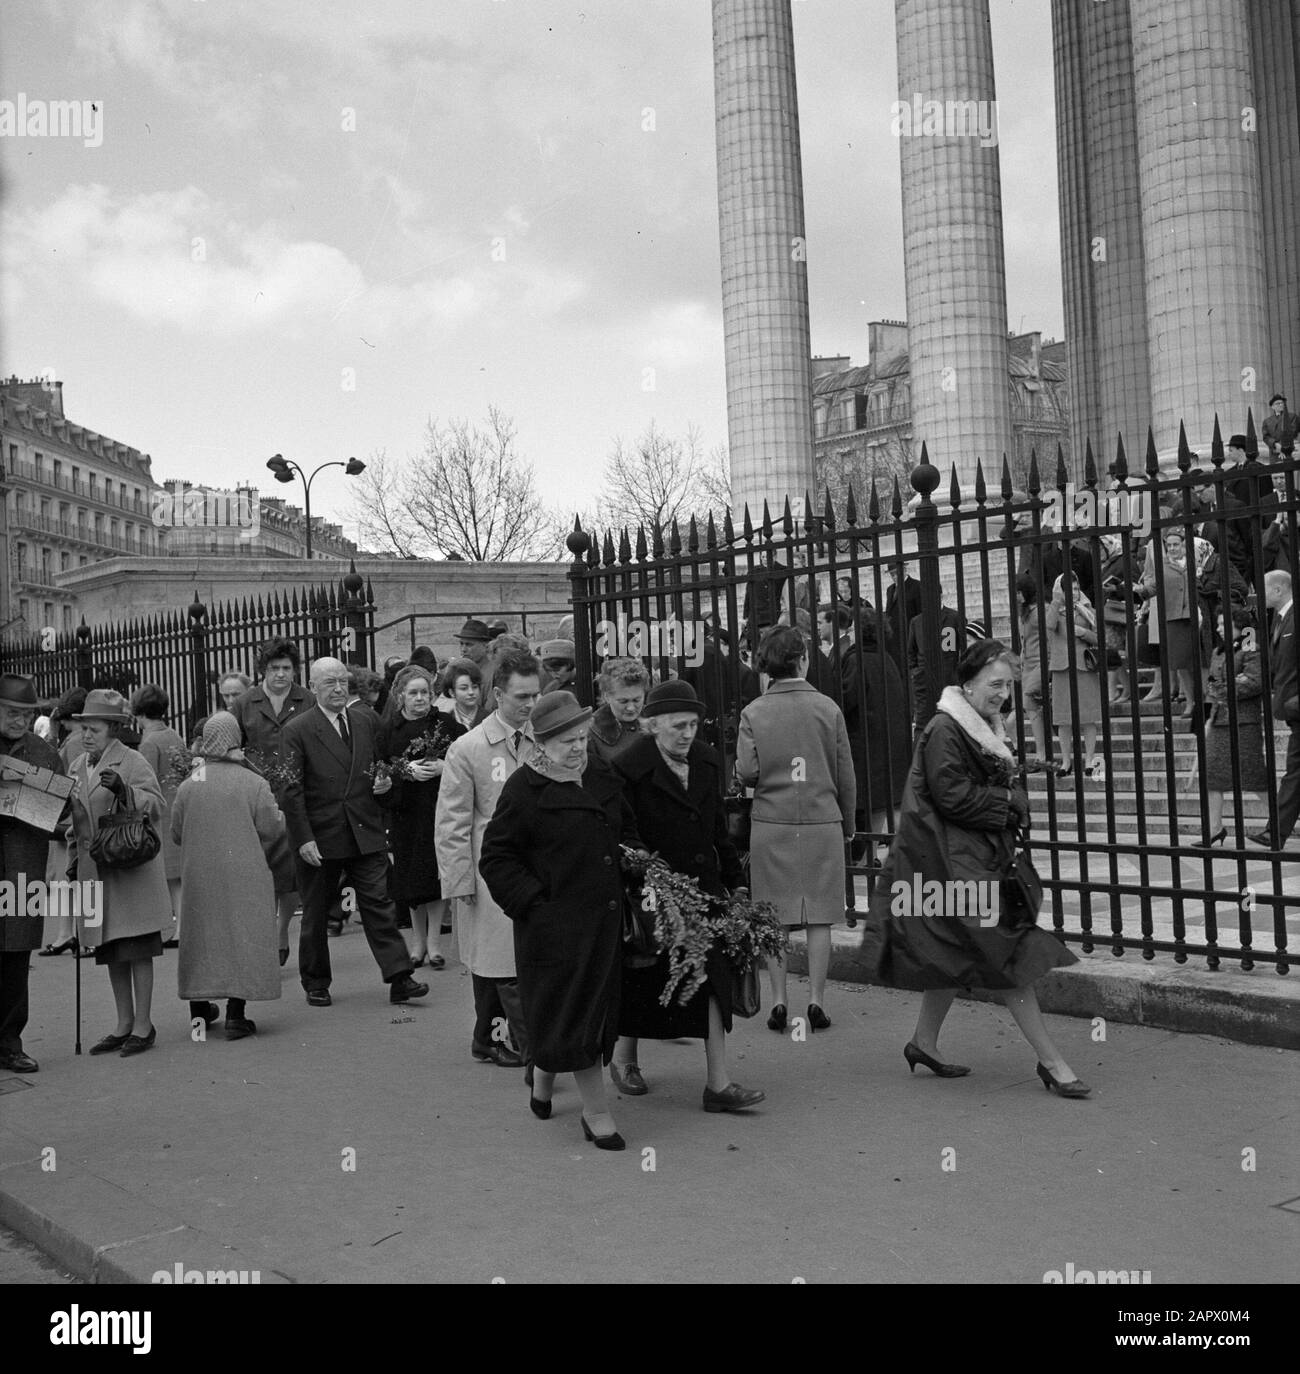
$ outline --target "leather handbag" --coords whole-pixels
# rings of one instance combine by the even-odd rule
[[[753,799],[742,794],[727,795],[724,799],[727,832],[729,838],[739,853],[744,854],[749,851],[751,844],[752,814]]]
[[[1028,834],[1022,831],[1017,833],[1009,865],[1001,881],[1002,915],[999,924],[1012,927],[1036,925],[1043,898],[1043,884],[1028,851]]]
[[[646,899],[640,883],[629,884],[625,887],[623,917],[623,964],[632,968],[648,967],[658,960],[659,951],[655,936],[655,912],[646,906]]]
[[[733,965],[731,971],[731,1009],[734,1015],[744,1018],[754,1017],[760,1010],[759,982],[757,964],[752,962],[742,969]]]
[[[158,831],[146,813],[130,806],[125,797],[119,794],[111,811],[100,818],[97,832],[89,847],[90,855],[100,869],[126,870],[140,866],[157,857],[161,849],[161,841]]]

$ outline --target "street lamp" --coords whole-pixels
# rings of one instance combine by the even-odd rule
[[[312,526],[310,500],[310,483],[318,473],[326,468],[337,466],[344,466],[346,475],[356,477],[364,471],[366,465],[355,457],[350,457],[345,463],[341,460],[321,464],[308,476],[296,462],[286,459],[278,453],[268,460],[266,465],[274,474],[276,481],[283,483],[292,483],[295,479],[294,473],[305,482],[305,510],[306,526],[305,555],[308,560],[312,559]]]

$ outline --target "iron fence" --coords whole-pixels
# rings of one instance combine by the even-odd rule
[[[599,664],[621,654],[642,659],[656,676],[691,680],[705,704],[704,737],[724,752],[729,774],[740,711],[762,688],[753,659],[761,630],[776,623],[798,623],[819,643],[807,676],[844,709],[860,770],[858,833],[846,870],[846,914],[852,924],[876,880],[878,847],[889,844],[915,737],[934,710],[962,649],[975,637],[995,635],[1026,654],[1009,727],[1033,810],[1032,846],[1049,895],[1052,926],[1081,948],[1204,957],[1213,969],[1227,957],[1246,969],[1265,958],[1284,974],[1290,963],[1288,923],[1300,918],[1300,852],[1252,843],[1259,830],[1276,836],[1285,731],[1268,711],[1274,655],[1264,602],[1265,572],[1298,568],[1296,461],[1259,464],[1249,416],[1245,463],[1227,463],[1217,421],[1209,464],[1202,468],[1182,437],[1176,465],[1163,472],[1150,436],[1143,471],[1131,474],[1122,441],[1103,481],[1089,445],[1077,489],[1058,450],[1054,485],[1043,483],[1036,456],[1031,456],[1026,490],[1015,490],[1006,458],[996,494],[978,463],[968,488],[953,474],[944,499],[935,499],[942,478],[924,450],[906,503],[897,481],[883,497],[873,484],[862,505],[851,487],[838,513],[829,492],[819,513],[808,496],[801,515],[724,517],[591,537],[577,525],[569,538],[578,686],[590,704]],[[1232,782],[1223,814],[1227,836],[1216,849],[1206,819],[1212,798],[1206,775],[1210,707],[1226,727]],[[1171,639],[1192,657],[1183,709],[1172,698]],[[1259,735],[1268,787],[1246,793],[1241,780],[1257,770],[1244,750]],[[1255,626],[1242,638],[1218,634],[1217,617],[1234,606]],[[1129,700],[1115,705],[1105,687],[1108,669],[1128,675]],[[1258,698],[1237,675],[1248,654],[1257,654],[1261,678]],[[1089,735],[1080,713],[1097,717],[1094,769],[1082,771]],[[1099,658],[1095,665],[1080,634],[1095,615]],[[1048,621],[1065,627],[1053,673]],[[915,567],[917,579],[890,591],[898,565]],[[1037,696],[1041,696],[1043,749],[1032,739]],[[1062,750],[1080,763],[1062,774]],[[1177,546],[1180,533],[1189,563],[1179,567]],[[1158,641],[1156,664],[1141,666]],[[1090,706],[1094,674],[1100,701]]]

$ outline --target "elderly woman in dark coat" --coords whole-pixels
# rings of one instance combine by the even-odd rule
[[[652,689],[642,713],[649,733],[629,747],[618,762],[644,843],[674,871],[697,879],[702,892],[721,898],[744,883],[740,859],[726,831],[720,755],[696,737],[704,708],[690,684],[674,679]],[[707,1083],[703,1095],[704,1109],[711,1112],[741,1111],[761,1102],[766,1094],[731,1083],[726,1056],[726,1036],[732,1022],[730,966],[721,950],[716,948],[707,958],[707,980],[687,1006],[660,1006],[659,998],[668,977],[668,955],[664,953],[648,968],[624,968],[621,1036],[610,1075],[621,1090],[638,1096],[647,1090],[636,1061],[638,1039],[702,1038],[706,1041]]]
[[[437,949],[437,937],[448,906],[442,895],[435,848],[432,842],[443,757],[415,759],[392,773],[392,788],[380,798],[389,816],[389,845],[394,861],[390,876],[390,890],[394,900],[410,907],[413,945],[410,951],[413,966],[445,967],[445,959]],[[420,739],[435,753],[445,754],[450,742],[467,732],[455,717],[433,710],[434,681],[426,669],[411,664],[397,674],[390,697],[389,711],[376,736],[375,755],[379,760],[396,761]],[[430,954],[430,932],[434,948]]]
[[[137,751],[124,745],[122,735],[132,721],[127,700],[113,689],[92,689],[77,717],[86,748],[69,771],[74,783],[68,871],[81,882],[102,882],[98,925],[90,923],[84,910],[78,916],[80,942],[95,946],[95,962],[108,967],[117,1013],[117,1028],[90,1048],[91,1055],[118,1052],[124,1058],[149,1050],[157,1038],[152,1020],[153,960],[163,953],[161,933],[172,921],[161,853],[133,868],[99,868],[90,851],[101,818],[109,814],[119,798],[127,808],[142,811],[157,829],[166,806],[155,773]]]
[[[650,674],[641,661],[633,658],[616,658],[607,662],[599,675],[598,681],[601,703],[592,720],[588,740],[588,753],[611,766],[641,736],[640,717],[650,683]]]
[[[513,923],[519,991],[534,1065],[530,1107],[538,1118],[549,1119],[555,1074],[572,1070],[583,1100],[582,1126],[585,1137],[606,1151],[626,1148],[607,1105],[602,1069],[611,1057],[617,1030],[624,901],[620,844],[641,848],[619,777],[598,763],[588,763],[587,740],[591,711],[565,690],[542,695],[531,717],[537,749],[507,780],[484,836],[478,868],[491,893]]]
[[[153,770],[163,793],[166,808],[160,829],[163,862],[174,919],[165,936],[164,943],[176,939],[180,914],[181,858],[179,847],[172,839],[170,821],[172,807],[180,780],[174,755],[185,753],[185,740],[165,722],[170,700],[165,691],[157,685],[147,684],[133,694],[131,708],[140,723],[140,743],[135,747]]]
[[[741,714],[735,771],[739,783],[754,787],[750,860],[754,899],[772,901],[784,926],[806,928],[810,988],[809,1025],[814,1031],[830,1028],[830,1020],[823,1010],[833,924],[843,919],[845,909],[844,842],[853,838],[856,789],[853,759],[843,715],[838,706],[806,680],[810,648],[798,629],[783,627],[768,631],[759,647],[759,668],[771,680],[765,695],[748,705]],[[785,1030],[787,977],[784,960],[777,956],[767,962],[774,1004],[767,1023],[771,1030]]]
[[[238,697],[230,708],[240,726],[246,761],[256,770],[267,776],[278,804],[282,801],[287,779],[282,776],[283,760],[281,750],[282,731],[289,721],[315,705],[313,697],[297,680],[302,660],[296,642],[287,638],[276,638],[264,642],[259,651],[257,668],[262,680]],[[289,929],[297,904],[297,876],[295,860],[286,838],[277,842],[270,857],[272,869],[278,928],[279,961],[282,966],[289,955]]]
[[[266,780],[245,765],[238,724],[231,713],[219,711],[208,717],[193,773],[179,785],[169,830],[182,851],[185,902],[178,961],[178,996],[190,1002],[190,1015],[211,1024],[220,1013],[210,998],[228,998],[224,1036],[231,1041],[254,1034],[257,1026],[246,1016],[246,1002],[278,999],[281,993],[272,910],[273,881],[265,857],[286,826]]]
[[[863,944],[866,961],[882,984],[924,992],[918,1022],[904,1055],[912,1072],[919,1062],[941,1077],[963,1076],[970,1069],[938,1060],[937,1037],[958,988],[978,987],[1002,991],[1005,1003],[1038,1056],[1037,1072],[1046,1087],[1068,1097],[1085,1097],[1090,1090],[1074,1076],[1049,1035],[1031,985],[1046,972],[1078,961],[1051,933],[1036,927],[1036,912],[1019,911],[1005,900],[1001,881],[1013,859],[1017,831],[1029,824],[1029,799],[1018,781],[1001,713],[1018,671],[1013,653],[998,640],[983,640],[967,649],[958,663],[957,684],[944,689],[937,713],[921,735],[908,777],[894,846],[872,894]]]
[[[891,812],[901,800],[910,760],[910,716],[902,677],[893,658],[880,646],[880,619],[873,610],[865,610],[859,618],[859,642],[844,655],[842,663],[842,707],[853,751],[856,777],[856,806],[862,829],[884,835],[889,828]]]

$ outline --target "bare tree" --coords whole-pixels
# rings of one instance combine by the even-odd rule
[[[402,556],[448,557],[454,555],[469,561],[492,562],[563,557],[564,549],[555,547],[555,514],[544,507],[536,491],[533,470],[516,452],[514,423],[496,407],[489,407],[486,424],[482,428],[463,419],[442,424],[429,420],[423,451],[400,469],[388,463],[384,455],[366,471],[353,511],[363,536]]]
[[[684,439],[673,438],[659,431],[652,419],[644,433],[630,446],[617,437],[607,462],[598,516],[602,524],[612,528],[660,525],[667,528],[675,518],[684,525],[692,514],[702,517],[713,507],[719,515],[729,501],[730,487],[725,450],[716,449],[706,457],[701,450],[699,429],[689,426]]]

